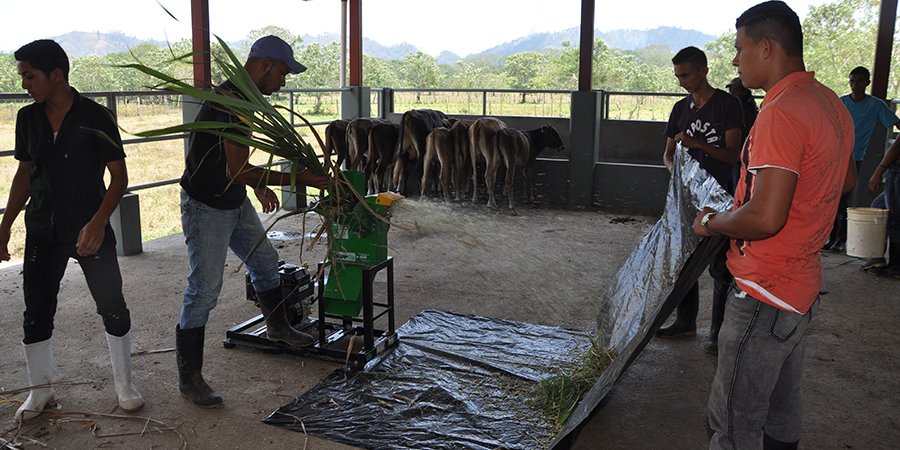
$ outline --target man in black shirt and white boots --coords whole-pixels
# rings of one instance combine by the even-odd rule
[[[81,95],[68,84],[69,62],[65,51],[53,40],[38,40],[23,46],[14,53],[23,87],[35,102],[19,110],[16,122],[15,157],[19,163],[12,180],[6,212],[0,224],[0,261],[11,259],[8,247],[13,222],[27,201],[25,251],[23,266],[23,287],[25,304],[23,344],[30,386],[35,386],[16,413],[16,420],[23,421],[39,416],[46,406],[55,403],[54,379],[55,373],[52,345],[52,334],[60,284],[70,257],[78,261],[105,327],[119,407],[128,412],[139,410],[145,402],[131,381],[131,320],[122,292],[122,281],[115,248],[116,240],[108,221],[127,187],[128,181],[124,152],[114,116],[110,110]],[[109,187],[104,186],[104,171],[110,174]]]

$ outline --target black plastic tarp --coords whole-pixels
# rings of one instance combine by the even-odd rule
[[[572,359],[590,347],[590,338],[586,333],[568,329],[436,311],[425,310],[397,329],[400,345],[382,359],[371,364],[364,371],[353,374],[336,371],[317,386],[271,414],[264,422],[366,448],[381,449],[423,448],[432,449],[527,449],[544,447],[553,437],[546,422],[525,400],[534,383],[557,374],[558,367],[573,364]]]
[[[426,310],[399,328],[400,345],[381,359],[369,364],[364,371],[350,375],[337,370],[320,384],[271,414],[264,422],[366,448],[381,449],[419,448],[446,449],[542,448],[550,441],[553,448],[568,448],[581,425],[598,408],[616,380],[624,372],[726,242],[722,237],[697,239],[690,227],[698,209],[706,205],[719,210],[730,209],[733,199],[704,171],[678,148],[663,216],[634,250],[598,303],[598,333],[602,343],[616,350],[618,356],[585,396],[559,434],[550,437],[549,425],[525,402],[534,383],[556,374],[559,367],[568,364],[590,346],[590,337],[582,332],[532,324]]]

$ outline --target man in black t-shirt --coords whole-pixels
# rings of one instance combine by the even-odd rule
[[[293,328],[287,320],[278,271],[278,254],[268,240],[263,226],[246,193],[246,188],[251,186],[265,213],[275,211],[279,205],[277,196],[267,185],[291,185],[291,174],[265,170],[249,163],[249,147],[245,144],[207,132],[191,132],[186,167],[181,180],[181,203],[182,221],[190,267],[179,322],[176,328],[176,351],[181,393],[199,407],[219,407],[223,400],[205,381],[201,375],[205,328],[211,310],[215,307],[222,286],[226,255],[229,248],[245,262],[267,325],[266,338],[295,346],[310,346],[316,341],[311,335]],[[291,46],[277,36],[260,37],[253,45],[244,67],[261,94],[270,95],[285,85],[285,75],[302,73],[306,68],[295,60]],[[234,123],[235,127],[219,131],[242,134],[235,118],[214,104],[204,102],[195,120]],[[303,170],[297,174],[296,184],[321,188],[327,187],[328,178]],[[240,93],[229,80],[215,88],[219,93],[241,97]]]
[[[15,152],[18,168],[12,180],[6,212],[0,224],[0,261],[10,260],[8,246],[13,222],[28,200],[25,216],[25,258],[22,269],[25,306],[23,343],[31,391],[15,415],[18,421],[28,420],[41,414],[46,405],[55,403],[54,381],[55,371],[52,346],[54,322],[60,284],[70,257],[78,261],[104,324],[119,407],[128,412],[139,410],[145,402],[131,381],[131,319],[122,292],[122,279],[117,260],[115,237],[108,222],[128,185],[125,156],[114,116],[110,110],[81,95],[68,84],[69,62],[65,51],[53,40],[38,40],[23,46],[14,53],[23,87],[33,99],[33,103],[19,110],[16,121]],[[110,175],[109,187],[104,186],[104,174],[107,170]]]
[[[706,54],[696,47],[685,47],[672,58],[676,78],[689,95],[674,105],[665,132],[667,138],[663,161],[671,172],[674,161],[674,154],[679,144],[728,192],[733,194],[737,180],[735,176],[734,165],[739,164],[743,117],[740,103],[736,98],[722,90],[713,88],[707,80],[708,71]],[[718,332],[723,319],[725,302],[733,280],[725,265],[725,248],[711,264],[709,271],[715,281],[709,341],[705,346],[706,351],[716,353]],[[670,326],[661,328],[656,334],[660,337],[691,336],[696,333],[696,318],[699,306],[699,286],[695,283],[677,307],[676,319]]]

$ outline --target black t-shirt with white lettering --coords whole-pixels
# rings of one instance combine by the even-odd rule
[[[690,95],[679,101],[673,107],[665,132],[667,137],[672,138],[679,133],[683,132],[692,137],[705,140],[709,144],[720,147],[725,147],[725,131],[734,129],[741,130],[744,124],[741,102],[735,97],[720,89],[715,89],[714,93],[701,109],[695,108]],[[689,148],[688,153],[699,163],[702,168],[711,174],[726,191],[733,194],[737,180],[734,177],[733,165],[724,163],[714,159],[701,150]]]

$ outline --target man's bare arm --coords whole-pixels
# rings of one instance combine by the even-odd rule
[[[738,209],[727,212],[721,212],[714,216],[708,221],[705,229],[699,225],[699,220],[707,211],[701,211],[694,223],[693,229],[698,235],[722,234],[734,239],[753,240],[762,240],[776,235],[784,226],[787,220],[797,183],[797,174],[788,170],[776,168],[757,169],[754,182],[754,189],[752,198]]]

